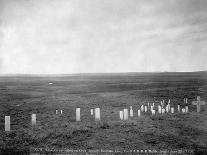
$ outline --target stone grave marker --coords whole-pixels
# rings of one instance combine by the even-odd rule
[[[142,116],[141,115],[141,111],[139,109],[138,111],[138,117]]]
[[[36,114],[32,114],[31,117],[31,122],[32,126],[35,126],[36,124]]]
[[[180,112],[180,105],[178,105],[178,112]]]
[[[90,110],[91,114],[92,116],[93,114],[93,109]]]
[[[162,114],[166,113],[165,112],[165,108],[162,108]]]
[[[124,119],[124,115],[123,111],[120,111],[120,119],[123,120]]]
[[[147,112],[147,106],[145,106],[145,112]]]
[[[174,113],[174,107],[171,107],[171,113]]]
[[[76,121],[80,121],[80,108],[76,108]]]
[[[185,106],[185,111],[187,114],[188,110],[188,106]]]
[[[200,96],[197,96],[197,101],[193,101],[192,104],[197,106],[197,112],[200,112],[201,108],[201,105],[205,105],[205,102],[200,100]]]
[[[162,113],[162,109],[160,105],[158,105],[158,113],[161,114]]]
[[[128,120],[128,109],[124,109],[124,120]]]
[[[5,131],[8,132],[10,131],[10,116],[5,116]]]
[[[182,112],[185,113],[185,108],[182,108]]]
[[[63,112],[61,109],[60,113],[62,114]]]
[[[142,113],[144,110],[144,106],[142,104],[141,109]]]
[[[100,121],[100,108],[95,108],[95,121]]]
[[[133,117],[133,110],[131,105],[130,108],[130,117]]]
[[[152,112],[152,115],[155,115],[155,110],[150,111]]]
[[[56,114],[58,114],[58,110],[56,110]]]

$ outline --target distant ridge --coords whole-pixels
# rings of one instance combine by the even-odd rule
[[[102,75],[107,76],[121,76],[132,75],[130,76],[137,75],[142,75],[159,74],[170,74],[168,75],[176,74],[174,75],[181,74],[207,74],[207,71],[202,71],[186,72],[171,72],[166,71],[162,72],[113,72],[109,73],[111,72],[105,73],[78,73],[62,74],[0,74],[0,77],[59,77],[76,76],[104,76]]]

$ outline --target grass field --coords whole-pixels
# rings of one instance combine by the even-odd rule
[[[181,149],[194,150],[194,153],[200,153],[207,154],[207,105],[202,107],[202,111],[196,114],[196,107],[191,104],[199,94],[202,100],[207,101],[207,72],[196,72],[194,73],[142,73],[108,74],[86,74],[42,77],[38,76],[0,76],[0,153],[10,152],[13,150],[27,150],[33,148],[64,149],[72,149],[93,150],[97,149],[114,150],[130,150],[139,149],[172,150]],[[137,118],[137,111],[141,105],[154,102],[157,106],[163,98],[166,102],[170,97],[173,106],[177,107],[177,103],[184,107],[183,97],[188,97],[189,109],[190,113],[184,114],[175,112],[175,114],[168,114],[152,116],[150,113],[143,114],[141,118]],[[119,111],[124,108],[128,108],[132,106],[136,116],[132,118],[127,122],[119,121]],[[90,113],[90,109],[100,107],[101,111],[101,121],[96,123]],[[4,132],[4,115],[11,115],[11,132],[8,133]],[[75,122],[75,107],[81,107],[81,122]],[[31,127],[31,113],[37,113],[37,127]],[[63,109],[63,115],[55,114],[55,109]],[[48,85],[50,81],[54,85]]]

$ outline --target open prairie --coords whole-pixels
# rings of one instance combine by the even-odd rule
[[[196,96],[201,96],[201,100],[207,101],[207,72],[183,73],[169,73],[134,73],[112,74],[85,74],[54,76],[4,76],[0,77],[0,147],[1,153],[41,148],[50,150],[54,149],[71,149],[94,150],[98,149],[126,151],[129,150],[177,150],[181,149],[192,150],[196,153],[203,153],[207,152],[207,105],[202,106],[200,114],[196,112],[196,106],[192,105],[192,101],[196,100]],[[171,106],[175,106],[175,114],[168,113],[163,115],[159,114],[152,116],[150,112],[143,113],[139,119],[137,116],[137,111],[142,104],[155,103],[155,108],[163,100],[167,101],[171,98]],[[134,112],[134,117],[130,117],[129,121],[121,121],[119,117],[119,111],[132,105]],[[90,113],[90,109],[99,107],[101,110],[101,121],[96,123]],[[177,105],[180,104],[182,109],[185,105],[183,99],[188,98],[189,113],[184,114],[177,112]],[[11,132],[4,132],[4,116],[11,116]],[[77,107],[81,107],[81,122],[75,122],[75,111]],[[37,114],[37,126],[31,127],[31,113]],[[55,114],[56,109],[63,110],[63,114]],[[54,84],[49,85],[50,82]]]

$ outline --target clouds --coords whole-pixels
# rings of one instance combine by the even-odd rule
[[[154,71],[185,71],[206,70],[205,66],[207,65],[204,59],[207,55],[206,50],[206,41],[207,13],[206,9],[207,3],[205,0],[184,0],[180,1],[174,0],[161,1],[153,0],[131,0],[127,1],[123,0],[98,0],[94,1],[86,0],[40,0],[21,0],[17,1],[11,0],[0,0],[1,6],[0,18],[1,24],[0,29],[2,33],[1,54],[2,64],[1,73],[66,73],[89,72],[121,72]]]

